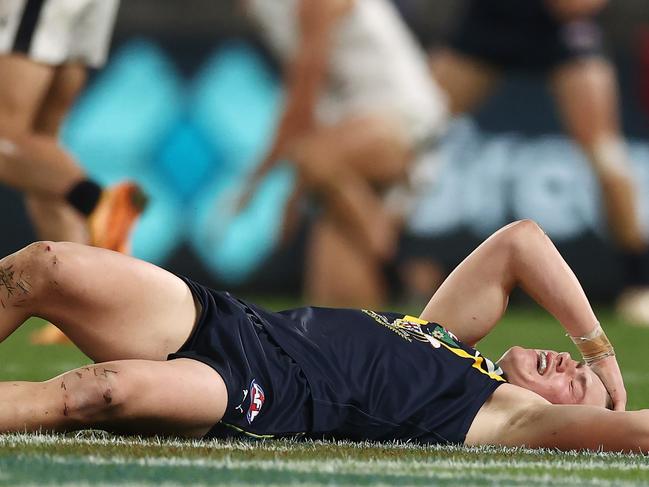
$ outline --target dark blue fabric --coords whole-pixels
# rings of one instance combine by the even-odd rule
[[[279,312],[272,312],[244,302],[227,293],[217,292],[186,280],[203,309],[195,331],[181,350],[169,358],[186,357],[202,361],[213,367],[223,378],[228,391],[228,406],[224,418],[210,433],[215,436],[228,436],[241,434],[361,440],[411,440],[429,443],[462,443],[473,419],[484,402],[503,381],[487,374],[486,360],[476,351],[459,343],[439,325],[405,319],[402,314],[358,310],[309,307]],[[264,404],[252,422],[247,418],[252,382],[264,391]]]
[[[463,54],[505,70],[536,71],[546,71],[572,59],[592,55],[601,55],[603,51],[601,31],[594,19],[563,23],[556,20],[546,8],[544,0],[469,0],[465,14],[461,18],[458,28],[451,40],[451,46]]]

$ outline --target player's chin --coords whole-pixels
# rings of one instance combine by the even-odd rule
[[[522,385],[517,383],[519,378],[525,376],[524,372],[527,368],[532,367],[535,360],[536,353],[532,350],[518,346],[514,346],[506,351],[497,362],[504,372],[509,382],[515,385]]]

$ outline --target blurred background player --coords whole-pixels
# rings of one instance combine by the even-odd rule
[[[617,83],[613,65],[603,56],[601,33],[595,17],[606,4],[606,0],[532,0],[525,2],[514,0],[470,0],[449,47],[432,53],[431,60],[433,73],[448,95],[450,108],[454,115],[474,110],[494,89],[505,71],[518,70],[547,75],[552,92],[558,104],[560,116],[567,132],[582,147],[600,182],[604,207],[611,235],[624,260],[626,272],[626,289],[618,299],[618,310],[630,321],[649,324],[649,264],[648,243],[643,233],[629,161],[619,122]]]
[[[65,117],[84,85],[88,67],[97,68],[104,65],[120,0],[2,0],[0,4],[0,126],[0,181],[24,193],[27,208],[39,239],[71,241],[99,246],[122,252],[128,252],[128,236],[131,228],[141,211],[144,200],[139,189],[134,183],[124,183],[105,189],[91,179],[58,142],[59,133]],[[38,339],[47,341],[57,334],[50,330]]]
[[[248,195],[263,176],[280,161],[287,160],[297,168],[298,187],[286,215],[285,230],[290,233],[295,208],[302,192],[315,196],[321,206],[310,232],[305,268],[305,295],[309,301],[334,306],[375,306],[385,302],[389,284],[384,275],[384,265],[395,257],[400,229],[398,212],[391,209],[385,193],[406,181],[415,153],[433,142],[442,130],[446,119],[446,99],[428,72],[425,57],[391,3],[386,0],[277,0],[247,0],[246,7],[273,52],[277,54],[283,65],[286,92],[283,112],[273,141],[266,157],[252,177]]]

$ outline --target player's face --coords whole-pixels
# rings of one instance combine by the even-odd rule
[[[572,359],[569,354],[546,350],[527,349],[520,347],[511,347],[501,358],[498,363],[503,370],[509,382],[535,392],[553,404],[582,404],[606,407],[607,399],[607,391],[598,376],[587,366],[582,362],[578,362]]]

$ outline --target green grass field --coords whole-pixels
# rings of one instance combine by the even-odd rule
[[[216,485],[443,485],[465,486],[502,485],[608,485],[612,486],[649,485],[649,458],[641,455],[622,455],[493,448],[427,447],[405,444],[363,444],[323,442],[257,441],[250,442],[145,440],[136,438],[121,438],[98,432],[83,432],[69,435],[0,435],[0,485]],[[33,320],[0,346],[0,379],[42,380],[89,361],[80,352],[65,346],[38,347],[28,345],[28,334],[40,324]],[[506,347],[513,344],[572,351],[572,345],[555,321],[537,309],[521,307],[511,309],[505,321],[479,348],[487,356],[496,359]],[[634,328],[618,321],[604,308],[598,314],[616,347],[628,390],[630,408],[649,407],[649,381],[646,350],[649,345],[649,329]]]

